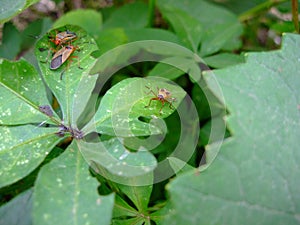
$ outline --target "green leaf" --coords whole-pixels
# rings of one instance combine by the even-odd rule
[[[0,24],[2,24],[15,16],[20,13],[31,5],[39,1],[37,0],[19,0],[13,1],[7,0],[3,0],[1,1],[0,16]]]
[[[12,183],[22,178],[27,175],[37,167],[44,159],[51,150],[58,142],[62,138],[59,138],[55,133],[59,130],[56,128],[47,128],[39,127],[31,125],[25,125],[23,126],[14,126],[12,127],[0,126],[0,187],[2,187]]]
[[[166,224],[277,224],[299,224],[299,213],[300,207],[299,182],[300,172],[299,167],[300,155],[298,143],[300,134],[299,91],[300,82],[299,75],[300,66],[299,61],[300,55],[299,51],[300,39],[298,35],[289,34],[284,35],[283,46],[281,50],[267,53],[253,53],[248,56],[247,63],[215,72],[224,95],[229,113],[227,120],[229,129],[233,136],[223,144],[214,162],[205,170],[200,172],[198,176],[191,173],[176,178],[168,187],[171,197],[174,213],[166,222]],[[211,74],[206,74],[207,81]],[[193,212],[197,206],[197,213]],[[182,207],[184,201],[186,207]]]
[[[126,216],[130,217],[134,217],[138,215],[138,211],[132,207],[124,200],[119,196],[117,195],[116,194],[115,201],[113,212],[113,217],[116,218]]]
[[[171,217],[175,212],[170,202],[168,200],[167,204],[163,204],[165,205],[160,209],[151,214],[150,215],[151,220],[154,221],[157,225],[161,225],[165,224],[166,217]]]
[[[124,44],[128,42],[128,38],[123,28],[113,28],[111,29],[107,29],[103,30],[98,34],[98,38],[96,40],[97,43],[100,47],[99,51],[101,55],[102,54],[120,45]]]
[[[234,23],[230,21],[226,24],[223,24],[212,26],[208,29],[207,30],[203,36],[203,40],[201,44],[200,55],[203,56],[209,55],[218,51],[221,49],[232,50],[236,48],[240,47],[240,41],[238,38],[239,36],[242,32],[242,28],[240,24],[238,23]],[[228,47],[233,45],[233,48]],[[226,27],[226,29],[223,28]],[[236,44],[234,43],[237,42]]]
[[[97,43],[100,48],[100,53],[102,54],[118,46],[126,43],[131,42],[146,40],[158,40],[179,43],[179,41],[177,37],[172,33],[161,29],[145,28],[129,29],[119,28],[110,28],[112,29],[107,29],[103,30],[99,33],[98,37],[96,40]]]
[[[103,25],[103,29],[112,28],[142,28],[147,26],[148,18],[147,19],[148,13],[148,8],[146,4],[141,2],[136,2],[134,3],[126,4],[123,6],[115,10],[110,16],[104,23]]]
[[[30,189],[20,194],[6,204],[0,207],[0,224],[10,224],[31,225],[32,223],[31,210],[32,212],[32,193],[33,191],[34,190]]]
[[[194,78],[198,77],[201,73],[201,71],[199,67],[195,62],[195,61],[189,58],[177,56],[173,56],[175,57],[170,57],[162,60],[150,71],[149,76],[157,76],[162,77],[167,79],[171,79],[173,80],[185,74],[186,73],[188,73],[193,81],[195,80]]]
[[[132,218],[123,220],[118,220],[114,219],[112,222],[113,225],[133,225],[131,224],[138,225],[149,225],[151,224],[147,222],[148,218],[138,217],[134,217],[136,218]]]
[[[65,26],[69,24],[76,25],[81,27],[90,35],[94,37],[97,37],[101,29],[102,23],[102,15],[101,13],[91,9],[77,9],[79,10],[71,11],[65,14],[57,20],[55,22],[53,25],[53,28],[57,28]],[[92,23],[90,22],[93,21]]]
[[[50,105],[46,95],[45,87],[42,80],[33,66],[23,60],[16,62],[12,62],[5,60],[0,60],[0,99],[1,103],[0,108],[0,124],[11,125],[15,125],[29,123],[40,123],[45,120],[49,123],[52,123],[48,116],[43,113],[39,110],[39,106]],[[58,117],[54,114],[56,118]]]
[[[118,184],[118,186],[123,193],[127,195],[127,196],[135,205],[139,212],[143,213],[147,213],[148,205],[153,187],[152,183],[153,181],[153,174],[145,174],[147,175],[141,177],[128,179],[128,185]],[[150,185],[142,186],[138,186],[143,182],[148,183],[152,184]]]
[[[184,44],[184,45],[190,49],[194,52],[197,52],[203,31],[202,32],[202,27],[199,21],[196,19],[192,17],[187,13],[181,10],[174,8],[173,8],[168,5],[167,6],[163,5],[160,9],[161,10],[163,15],[169,20],[172,25],[173,28],[178,36]]]
[[[180,1],[174,0],[158,0],[157,4],[159,8],[162,12],[164,17],[164,8],[170,8],[168,14],[174,17],[171,13],[171,11],[180,11],[184,12],[189,15],[192,21],[193,27],[188,29],[195,29],[200,26],[193,20],[198,20],[201,26],[203,34],[198,33],[201,37],[201,55],[211,54],[225,48],[229,50],[227,45],[230,42],[233,49],[240,45],[240,40],[238,39],[242,32],[242,26],[239,22],[237,17],[232,13],[225,9],[205,1],[201,0]],[[197,37],[196,34],[192,34],[193,37]]]
[[[233,65],[243,63],[245,62],[244,57],[243,55],[239,55],[228,53],[222,53],[215,55],[203,58],[203,59],[208,66],[215,68],[222,68]]]
[[[171,65],[167,63],[159,63],[149,72],[148,76],[157,76],[172,80],[174,80],[179,77],[185,74],[186,73],[182,70],[178,69],[178,68]],[[174,57],[175,59],[173,60],[178,62],[179,61],[177,57],[176,58]],[[173,59],[171,58],[170,58],[171,60]]]
[[[87,103],[96,82],[97,76],[89,76],[88,73],[95,61],[90,54],[97,49],[97,46],[93,39],[87,35],[87,33],[80,28],[76,26],[69,25],[69,26],[56,29],[50,32],[50,34],[54,34],[58,31],[63,31],[67,29],[77,34],[78,39],[71,43],[80,49],[75,51],[70,57],[74,56],[77,57],[76,62],[81,62],[80,63],[80,68],[78,67],[78,63],[74,63],[70,65],[70,58],[65,61],[57,70],[50,70],[50,59],[47,60],[47,55],[49,59],[50,52],[49,48],[51,45],[48,36],[45,36],[37,43],[35,52],[45,81],[57,99],[60,105],[65,123],[71,125],[73,128],[76,127],[76,122]]]
[[[134,63],[147,61],[158,62],[166,58],[178,56],[184,58],[189,59],[196,63],[201,63],[202,61],[198,56],[188,49],[174,43],[165,41],[153,40],[145,40],[143,41],[138,41],[119,46],[116,48],[112,49],[99,57],[94,67],[91,69],[90,74],[94,74],[99,73],[101,77],[105,77],[106,79],[116,72],[124,67]],[[193,80],[200,81],[200,74],[193,74]],[[112,57],[115,60],[111,60]]]
[[[146,40],[155,40],[166,41],[175,43],[179,43],[180,42],[177,36],[170,32],[166,30],[154,28],[141,28],[137,29],[126,29],[124,30],[128,38],[129,43],[130,42]]]
[[[152,184],[152,180],[150,180],[147,174],[151,174],[157,164],[155,157],[143,147],[141,147],[135,152],[130,152],[124,145],[124,140],[121,138],[111,138],[110,140],[99,142],[83,142],[83,141],[79,143],[79,148],[83,156],[87,162],[89,162],[95,171],[103,176],[107,179],[109,179],[117,183],[127,185],[132,185],[134,184],[139,186]]]
[[[37,38],[45,34],[51,27],[53,23],[51,19],[49,18],[42,18],[44,19],[39,19],[32,22],[25,28],[21,35],[22,39],[22,43],[21,48],[24,49],[28,49],[32,47],[37,41]],[[27,55],[27,50],[26,53]]]
[[[93,123],[99,133],[113,135],[120,137],[143,136],[152,134],[160,134],[164,131],[156,124],[150,124],[143,122],[139,118],[140,116],[149,117],[161,117],[163,118],[169,116],[179,104],[186,94],[179,86],[171,85],[161,80],[149,79],[133,78],[131,79],[127,79],[120,82],[109,90],[106,93],[102,99],[98,110],[96,113]],[[176,98],[176,102],[170,98],[169,101],[173,101],[173,108],[170,108],[170,103],[165,103],[165,108],[160,101],[153,101],[149,106],[150,99],[156,97],[153,93],[158,94],[157,88],[165,88],[171,92],[172,97]],[[149,87],[154,92],[150,93]]]
[[[214,1],[214,3],[222,6],[228,8],[228,9],[236,14],[240,14],[244,12],[251,12],[252,8],[254,8],[261,4],[265,4],[268,3],[264,0],[246,1],[233,0],[229,0],[225,2],[218,2]],[[268,4],[272,4],[272,2],[271,2]],[[252,12],[251,15],[253,15]]]
[[[82,156],[77,146],[76,142],[72,142],[68,147],[64,153],[43,167],[40,172],[37,179],[34,192],[33,219],[35,224],[92,224],[96,223],[101,224],[110,224],[114,197],[113,195],[105,196],[99,196],[97,190],[98,182],[89,174],[88,165]]]
[[[12,60],[16,58],[18,54],[21,50],[21,37],[20,33],[12,23],[5,23],[3,29],[3,36],[2,43],[0,46],[0,57]]]
[[[181,160],[175,157],[168,157],[168,162],[169,160],[170,165],[176,174],[177,175],[184,172],[190,171],[194,169],[194,171],[195,171],[194,167],[191,166],[184,161]]]

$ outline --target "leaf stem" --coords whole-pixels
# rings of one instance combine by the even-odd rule
[[[242,22],[243,22],[250,19],[254,17],[258,14],[263,11],[265,11],[275,5],[285,2],[289,1],[287,0],[269,0],[267,1],[262,3],[241,14],[239,17],[239,21]]]
[[[292,0],[292,18],[295,28],[296,32],[299,33],[299,25],[298,10],[298,0]]]
[[[149,0],[148,7],[149,7],[148,12],[148,22],[147,26],[150,27],[152,27],[154,23],[155,11],[155,0]]]

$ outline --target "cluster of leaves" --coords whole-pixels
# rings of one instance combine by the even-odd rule
[[[42,36],[35,45],[34,55],[30,53],[21,60],[16,62],[0,59],[0,196],[3,203],[0,209],[0,224],[7,224],[111,224],[251,224],[255,223],[274,224],[299,224],[300,196],[298,192],[300,170],[297,163],[300,159],[297,143],[300,132],[299,101],[299,58],[300,36],[286,33],[281,51],[248,54],[244,63],[244,56],[233,54],[243,46],[240,37],[243,33],[243,28],[236,15],[229,10],[202,0],[181,1],[171,0],[156,0],[148,3],[138,2],[101,11],[79,10],[69,12],[52,24],[47,20],[42,20],[32,25]],[[192,97],[201,125],[200,135],[196,131],[198,123],[192,117],[186,122],[189,128],[187,142],[196,148],[187,165],[170,157],[181,137],[180,114],[173,112],[180,109],[182,100],[188,95]],[[48,69],[52,48],[57,48],[48,38],[65,29],[75,32],[78,38],[71,43],[78,49],[72,54],[79,58],[80,68],[69,60],[56,70]],[[163,87],[171,91],[176,98],[174,108],[164,107],[160,114],[161,102],[153,102],[151,108],[147,108],[150,97],[145,86],[152,88]],[[171,169],[177,175],[175,179],[153,184],[156,177],[154,170],[158,162],[168,158]],[[32,30],[29,26],[19,38],[17,48],[12,51],[5,51],[11,40],[3,36],[2,56],[12,59],[18,54],[25,37]],[[153,28],[154,5],[165,20],[160,25],[168,24],[168,29]],[[224,127],[224,117],[231,135],[220,147],[224,133],[212,136],[212,129]],[[34,2],[19,2],[12,12],[7,12],[0,20],[5,21]],[[141,142],[154,135],[154,141],[165,139],[153,149]],[[121,165],[111,166],[110,156],[123,160]],[[198,166],[204,147],[206,152],[206,165]],[[139,174],[129,166],[144,168],[146,172]],[[167,83],[164,79],[173,80],[182,87]],[[215,87],[215,77],[224,97]],[[207,66],[221,70],[203,71]],[[239,12],[243,10],[240,3],[235,9]],[[44,32],[50,25],[53,29],[45,34]],[[199,141],[191,140],[194,133]],[[230,114],[225,117],[225,106]],[[11,24],[4,28],[14,30]],[[5,198],[15,197],[7,203]],[[164,118],[165,126],[159,120]]]

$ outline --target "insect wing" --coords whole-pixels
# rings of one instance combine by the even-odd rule
[[[75,47],[71,46],[65,46],[60,50],[57,52],[56,52],[51,61],[50,65],[50,69],[54,70],[60,67],[70,56],[75,50]]]
[[[65,47],[63,47],[63,48],[56,52],[52,58],[50,65],[50,69],[54,70],[58,68],[62,65],[63,62],[62,61],[63,52],[65,51]]]
[[[52,59],[50,65],[50,69],[54,70],[58,68],[62,65],[62,55],[61,55],[57,56],[58,57]]]
[[[56,45],[65,43],[74,39],[78,37],[77,36],[76,33],[69,31],[63,31],[65,32],[61,32],[56,35],[55,45],[56,43]]]

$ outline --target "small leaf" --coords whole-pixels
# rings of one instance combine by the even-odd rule
[[[232,39],[236,42],[240,42],[237,37],[242,33],[242,28],[240,24],[239,23],[231,22],[227,23],[229,24],[223,24],[214,26],[210,26],[210,29],[207,29],[207,30],[203,36],[203,40],[201,44],[200,55],[203,56],[209,55],[218,51],[221,49],[226,48],[226,50],[233,50],[227,47],[228,43],[235,47],[239,47],[239,44],[232,44]],[[223,28],[226,27],[226,29]]]
[[[164,6],[160,8],[162,12],[163,15],[169,20],[178,36],[184,44],[184,45],[190,49],[194,52],[197,52],[199,43],[200,43],[201,37],[203,33],[202,27],[199,21],[196,19],[192,17],[187,13],[181,10],[174,8],[173,8],[168,5],[169,6]]]
[[[113,217],[116,218],[125,216],[132,217],[137,216],[138,212],[137,210],[130,206],[127,202],[117,195],[116,194],[115,201],[113,212]]]
[[[123,193],[127,195],[130,200],[134,203],[139,212],[143,213],[147,213],[148,205],[153,187],[152,183],[153,181],[153,174],[145,174],[147,175],[141,177],[135,178],[129,178],[128,181],[127,185],[119,184],[118,185],[118,186]],[[150,183],[151,185],[142,186],[138,185],[144,182],[145,183]],[[138,179],[140,180],[135,180]]]
[[[200,80],[200,76],[201,72],[200,67],[195,62],[195,61],[189,58],[177,56],[173,56],[175,57],[170,57],[162,60],[150,71],[149,76],[157,76],[173,80],[185,74],[186,73],[190,75],[192,81],[199,80]]]
[[[7,225],[5,224],[26,225],[31,225],[32,223],[32,219],[31,215],[32,209],[32,193],[33,191],[34,190],[30,189],[20,194],[6,204],[1,206],[0,209],[0,224]]]
[[[44,159],[51,150],[58,142],[60,139],[55,133],[59,130],[56,128],[47,128],[39,127],[31,125],[26,125],[22,126],[14,126],[12,127],[0,126],[0,187],[2,187],[12,183],[22,178],[27,175],[37,167]]]
[[[165,63],[159,63],[149,72],[148,76],[157,76],[172,80],[174,80],[179,77],[185,74],[185,72],[169,64]],[[176,59],[173,61],[177,61],[177,57]]]
[[[125,5],[115,10],[105,22],[103,25],[103,29],[112,28],[142,28],[147,26],[148,18],[147,19],[148,12],[148,8],[146,4],[141,2],[137,2],[135,3],[125,4]]]
[[[69,25],[69,26],[56,29],[50,32],[50,34],[55,34],[57,29],[59,31],[64,31],[67,29],[72,32],[75,32],[78,38],[77,40],[72,42],[73,45],[79,48],[70,57],[74,56],[77,57],[76,62],[70,65],[71,58],[67,59],[57,70],[50,70],[49,48],[52,44],[47,36],[45,36],[37,43],[35,52],[45,81],[57,99],[63,112],[63,119],[66,124],[76,127],[77,120],[87,103],[90,95],[95,85],[97,76],[88,76],[89,69],[93,66],[95,59],[89,55],[98,48],[93,39],[87,35],[85,31],[78,27]],[[80,64],[80,69],[78,66],[78,61]]]
[[[90,175],[87,162],[83,158],[75,142],[68,146],[68,147],[64,153],[43,167],[40,172],[36,181],[34,193],[33,219],[35,224],[93,224],[96,222],[99,224],[110,224],[114,197],[113,195],[105,196],[99,196],[97,190],[98,182]]]
[[[229,50],[226,45],[230,44],[231,47],[235,48],[240,45],[241,41],[238,39],[242,32],[242,25],[240,24],[236,15],[225,9],[203,0],[191,0],[187,1],[167,0],[158,0],[157,3],[160,10],[164,13],[164,9],[168,7],[170,11],[169,14],[173,11],[180,11],[184,12],[190,16],[188,17],[195,19],[199,21],[202,29],[203,34],[201,34],[201,54],[202,56],[214,53],[221,49],[225,48]],[[194,29],[200,26],[196,23],[192,22]]]
[[[45,120],[49,123],[52,123],[48,116],[43,113],[38,108],[43,105],[50,105],[46,95],[45,87],[35,68],[27,62],[23,60],[16,62],[12,62],[5,60],[0,60],[0,99],[1,103],[0,108],[0,124],[11,125],[15,125],[29,123],[40,123]]]
[[[154,125],[143,122],[138,118],[141,116],[148,117],[152,117],[154,116],[163,118],[169,116],[179,104],[186,94],[182,89],[177,86],[169,84],[165,82],[152,80],[147,81],[146,79],[133,78],[131,79],[127,79],[120,82],[109,90],[102,99],[98,110],[92,125],[96,126],[97,131],[103,134],[116,135],[120,137],[141,136],[159,134],[163,132],[161,128]],[[165,108],[160,101],[153,101],[151,105],[149,105],[150,98],[157,97],[148,89],[151,88],[155,94],[159,92],[155,88],[165,88],[171,92],[172,96],[169,100],[173,104],[173,108],[170,103],[165,103]],[[151,92],[151,95],[146,94],[147,92]],[[173,97],[177,100],[172,99]]]
[[[233,54],[229,53],[221,53],[219,54],[203,58],[204,62],[209,66],[215,68],[222,68],[233,65],[243,63],[245,62],[244,56],[242,55]]]
[[[146,40],[156,40],[172,42],[176,43],[180,43],[180,42],[177,36],[170,32],[166,30],[154,28],[141,28],[137,29],[126,29],[124,30],[128,38],[129,43],[130,42]]]
[[[90,35],[94,37],[98,35],[101,29],[102,23],[102,17],[101,13],[91,9],[76,9],[78,10],[68,12],[62,16],[57,20],[55,22],[53,25],[53,28],[57,28],[65,26],[70,24],[79,26],[85,29],[86,32]],[[90,22],[93,21],[93,23]]]

